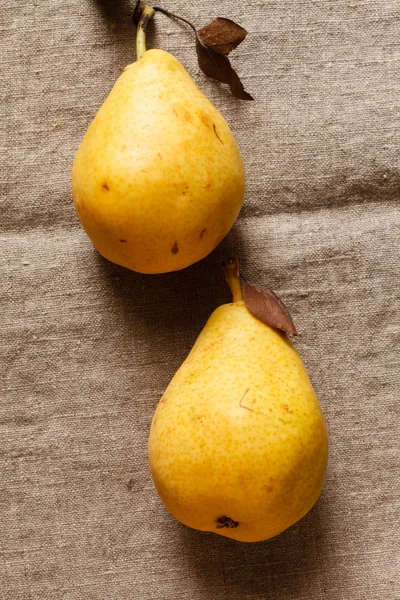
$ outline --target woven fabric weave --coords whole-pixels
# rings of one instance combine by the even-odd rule
[[[218,15],[236,20],[250,32],[246,40],[232,55],[232,61],[255,102],[241,102],[230,96],[227,88],[206,78],[198,69],[191,30],[157,14],[149,44],[173,52],[229,122],[243,154],[248,179],[245,204],[233,230],[210,257],[182,272],[157,276],[140,275],[108,263],[97,254],[77,221],[70,194],[70,165],[84,133],[123,67],[136,56],[128,1],[60,0],[27,2],[0,0],[1,61],[0,182],[1,345],[0,462],[0,600],[399,600],[399,469],[400,217],[400,3],[396,0],[259,0],[186,3],[182,0],[170,0],[165,7],[202,26]],[[220,262],[236,254],[249,281],[273,288],[289,306],[301,336],[296,342],[314,382],[330,430],[330,461],[325,488],[316,506],[302,521],[275,539],[250,546],[184,528],[169,515],[153,489],[147,461],[147,437],[152,414],[166,385],[184,359],[213,308],[230,300]]]

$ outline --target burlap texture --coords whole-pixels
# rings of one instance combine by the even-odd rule
[[[231,57],[255,103],[232,99],[225,87],[210,81],[197,68],[191,30],[158,15],[150,42],[175,54],[230,123],[243,154],[248,178],[246,201],[234,230],[210,257],[183,272],[160,276],[141,276],[108,263],[96,253],[75,216],[70,193],[70,167],[81,137],[123,67],[134,59],[134,32],[129,22],[129,3],[86,0],[0,1],[1,59],[1,233],[0,574],[0,600],[396,600],[400,598],[398,397],[399,389],[400,87],[400,3],[395,0],[293,0],[197,2],[170,0],[165,6],[202,26],[218,15],[232,17],[248,29],[249,37]],[[230,299],[219,264],[232,253],[239,256],[248,279],[274,288],[290,307],[302,336],[296,343],[308,367],[329,425],[331,449],[327,481],[318,504],[306,518],[276,539],[250,546],[184,528],[167,513],[154,491],[147,463],[146,444],[151,415],[166,385],[187,354],[212,309]]]

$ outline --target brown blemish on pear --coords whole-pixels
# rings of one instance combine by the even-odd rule
[[[217,125],[213,124],[213,128],[215,135],[222,145],[224,145],[224,143],[220,137],[217,131],[216,126]]]

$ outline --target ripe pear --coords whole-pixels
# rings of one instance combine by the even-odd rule
[[[164,504],[177,519],[189,527],[204,531],[210,531],[242,542],[256,542],[275,536],[302,518],[316,502],[323,484],[328,459],[328,438],[324,418],[308,375],[300,357],[285,334],[257,319],[247,307],[242,297],[237,265],[231,261],[226,265],[227,278],[234,295],[234,302],[219,307],[212,314],[187,358],[169,384],[155,412],[150,431],[148,448],[151,471],[155,486]]]
[[[199,89],[177,59],[166,51],[154,49],[144,52],[137,62],[127,66],[91,124],[76,154],[72,172],[72,192],[77,213],[86,232],[99,252],[110,261],[142,273],[162,273],[182,269],[208,255],[226,235],[236,220],[244,198],[245,176],[241,155],[228,124],[219,112]]]

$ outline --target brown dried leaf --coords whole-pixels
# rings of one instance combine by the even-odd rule
[[[288,310],[282,301],[271,289],[267,288],[260,289],[246,281],[242,288],[243,296],[247,306],[253,315],[268,325],[285,331],[294,335],[299,335]]]
[[[237,74],[233,69],[228,58],[211,48],[209,48],[202,43],[198,36],[196,36],[196,48],[199,66],[204,73],[210,77],[224,83],[228,84],[233,96],[239,99],[246,100],[253,100],[252,96],[244,90],[244,87]]]
[[[245,38],[247,34],[247,31],[230,19],[219,17],[198,31],[197,32],[198,37],[202,44],[208,48],[211,48],[220,54],[227,55],[239,45]]]

